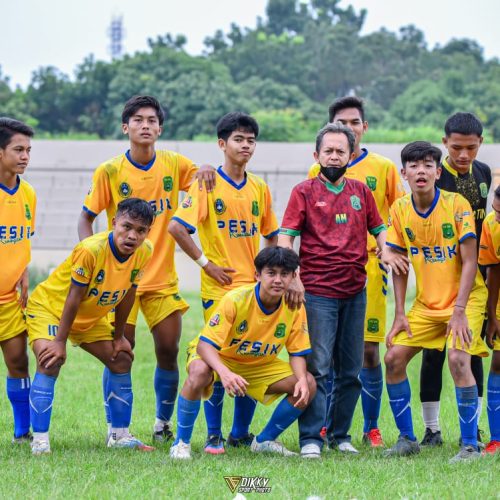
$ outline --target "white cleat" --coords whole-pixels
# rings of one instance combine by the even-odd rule
[[[311,443],[304,445],[301,449],[300,454],[302,458],[311,459],[317,459],[321,458],[321,451],[320,447],[316,444],[312,443]]]
[[[37,456],[38,456],[51,453],[50,443],[48,439],[34,439],[31,443],[31,447],[32,455]]]
[[[278,441],[272,441],[270,440],[259,443],[255,437],[251,445],[251,451],[257,453],[272,453],[279,454],[285,456],[295,456],[298,454],[291,451],[284,447],[284,445]]]
[[[343,442],[338,445],[338,450],[343,453],[348,454],[357,454],[360,452],[349,442]]]
[[[191,459],[191,447],[190,443],[186,443],[181,440],[180,439],[178,443],[171,446],[169,453],[170,458],[174,459],[183,460],[187,460]]]
[[[107,447],[112,448],[124,448],[135,449],[141,451],[148,452],[153,451],[156,449],[153,447],[145,444],[131,434],[127,434],[117,438],[115,434],[111,433],[108,438]]]

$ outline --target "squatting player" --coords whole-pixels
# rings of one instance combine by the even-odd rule
[[[266,426],[252,441],[251,448],[252,452],[270,452],[286,456],[295,455],[275,439],[294,422],[314,397],[316,385],[314,379],[306,369],[305,356],[311,352],[305,311],[303,307],[291,310],[284,300],[284,296],[298,268],[299,258],[292,250],[279,247],[267,247],[258,254],[255,260],[257,284],[246,285],[230,291],[222,298],[197,339],[197,344],[188,348],[188,377],[179,396],[177,411],[178,425],[177,437],[170,451],[170,456],[175,459],[191,459],[190,441],[194,424],[200,408],[200,399],[211,392],[214,380],[220,380],[228,393],[233,396],[249,395],[267,406],[284,394]],[[283,361],[277,357],[284,346],[288,352],[289,362]]]
[[[26,325],[23,311],[28,297],[28,264],[31,258],[31,239],[35,230],[36,195],[32,186],[20,178],[27,167],[30,158],[31,140],[34,134],[32,129],[23,123],[3,116],[0,120],[0,259],[2,263],[2,272],[0,282],[0,343],[8,373],[6,383],[7,394],[12,407],[14,420],[14,432],[13,443],[21,443],[30,439],[29,396],[30,379],[28,369],[28,360],[26,340]],[[19,286],[21,293],[16,292]]]
[[[384,252],[408,252],[415,271],[417,292],[415,301],[407,317],[404,308],[408,274],[393,275],[395,299],[395,318],[387,339],[388,350],[385,356],[387,389],[391,406],[400,435],[396,444],[386,451],[387,455],[411,455],[420,451],[413,429],[410,402],[411,393],[406,368],[411,359],[423,348],[442,349],[448,344],[448,358],[451,374],[455,383],[462,443],[462,448],[451,461],[455,462],[479,457],[477,442],[477,420],[476,416],[478,401],[477,388],[470,366],[471,354],[487,356],[486,347],[480,336],[484,315],[486,296],[484,288],[477,288],[471,293],[477,271],[477,257],[474,219],[470,205],[461,195],[441,190],[434,185],[440,174],[441,151],[427,142],[417,141],[404,146],[401,155],[403,176],[410,185],[412,193],[394,202],[390,212],[390,226]]]
[[[268,187],[263,180],[247,171],[246,167],[254,152],[259,131],[257,122],[251,116],[238,112],[233,112],[222,117],[217,125],[218,145],[224,153],[224,163],[217,171],[216,188],[209,194],[206,189],[200,190],[193,186],[170,223],[169,230],[181,248],[202,267],[201,284],[201,294],[205,323],[211,317],[219,302],[228,291],[243,285],[254,283],[255,279],[253,262],[259,250],[261,234],[265,238],[268,246],[277,245],[278,223],[272,208],[272,201]],[[224,443],[221,430],[224,389],[222,383],[217,381],[210,399],[204,405],[208,434],[205,451],[212,454],[224,453]],[[250,445],[254,437],[248,430],[255,411],[256,401],[249,397],[236,397],[233,425],[227,441],[229,446]],[[198,248],[190,235],[199,227],[202,250]]]
[[[60,369],[66,358],[66,343],[67,339],[91,354],[105,364],[109,371],[106,389],[111,420],[111,430],[107,443],[108,447],[125,448],[134,448],[146,451],[152,450],[129,433],[133,398],[130,374],[133,356],[130,344],[124,335],[125,322],[134,302],[137,285],[153,252],[153,247],[146,238],[154,218],[153,209],[144,201],[133,197],[119,203],[111,232],[98,233],[82,241],[74,248],[72,253],[47,279],[36,287],[29,299],[27,309],[27,320],[29,340],[36,357],[37,369],[30,391],[30,411],[33,430],[32,453],[36,455],[50,453],[49,430],[55,385]],[[107,316],[111,308],[115,308],[114,332]]]

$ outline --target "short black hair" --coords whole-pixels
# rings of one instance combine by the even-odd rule
[[[355,136],[353,132],[350,128],[346,126],[341,123],[327,123],[318,133],[316,139],[316,153],[319,154],[324,137],[327,133],[344,134],[348,141],[349,149],[351,155],[354,151],[355,145]]]
[[[34,136],[34,131],[31,127],[20,121],[7,117],[0,117],[0,148],[4,149],[8,146],[11,141],[12,137],[17,134],[21,134],[31,138]]]
[[[164,122],[165,117],[165,113],[162,107],[159,102],[156,98],[152,96],[142,95],[134,96],[127,101],[124,107],[122,114],[122,123],[127,124],[132,116],[136,114],[139,109],[149,107],[154,109],[158,118],[160,126],[162,126]]]
[[[259,132],[259,127],[257,121],[248,114],[241,112],[231,112],[221,117],[216,126],[217,134],[218,138],[226,141],[234,131],[239,130],[254,134],[257,139]]]
[[[155,218],[155,214],[150,204],[143,200],[138,198],[128,198],[118,203],[117,208],[116,217],[123,215],[129,215],[133,219],[143,221],[147,226],[151,226]]]
[[[476,135],[481,138],[483,131],[483,127],[481,122],[473,113],[465,112],[457,112],[448,118],[445,124],[445,134],[448,138],[453,133],[464,135]]]
[[[258,273],[261,273],[264,267],[279,267],[291,272],[296,271],[299,265],[299,257],[295,251],[287,248],[276,246],[271,246],[263,249],[259,252],[254,261],[255,268]]]
[[[430,157],[436,162],[437,166],[440,165],[442,153],[439,148],[426,141],[415,141],[406,145],[401,152],[401,160],[403,168],[404,168],[407,162],[411,162],[425,160]]]
[[[495,190],[494,193],[495,197],[500,198],[500,185],[498,185]]]
[[[347,96],[336,99],[329,107],[329,121],[333,122],[335,117],[337,113],[345,109],[352,108],[356,108],[359,112],[362,120],[364,123],[365,119],[364,103],[361,98],[354,96]]]

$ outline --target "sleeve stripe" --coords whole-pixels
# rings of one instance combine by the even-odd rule
[[[312,353],[312,349],[308,348],[310,349],[308,349],[298,352],[290,353],[289,351],[289,356],[304,356],[309,354]]]
[[[217,345],[214,341],[204,336],[201,336],[200,334],[199,340],[201,340],[211,345],[219,351],[221,350],[221,347]]]
[[[98,214],[95,213],[89,209],[85,206],[82,207],[84,211],[85,211],[91,215],[95,217],[97,217]]]
[[[466,240],[466,239],[471,238],[477,239],[476,233],[470,232],[468,233],[467,233],[459,239],[459,243],[461,243]]]
[[[395,244],[388,242],[386,242],[386,245],[392,248],[394,248],[398,250],[403,252],[407,252],[407,249],[403,247],[401,247]]]
[[[274,231],[267,235],[263,235],[264,238],[269,239],[270,239],[279,234],[280,230],[278,229]]]
[[[281,227],[279,231],[279,234],[282,234],[292,236],[300,236],[301,232],[297,230],[286,228]]]
[[[374,236],[378,235],[381,232],[387,229],[385,225],[386,224],[382,224],[378,226],[369,230],[369,233]]]
[[[77,286],[83,287],[87,287],[89,283],[82,283],[78,281],[73,278],[71,278],[71,282]]]
[[[192,226],[180,218],[176,216],[175,216],[170,220],[174,220],[176,221],[182,225],[188,230],[190,234],[194,234],[196,232],[196,228]]]

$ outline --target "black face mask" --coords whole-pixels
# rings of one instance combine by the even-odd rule
[[[334,183],[341,177],[344,175],[347,169],[347,165],[344,166],[339,168],[333,167],[324,167],[320,165],[320,169],[321,173],[329,182]]]

